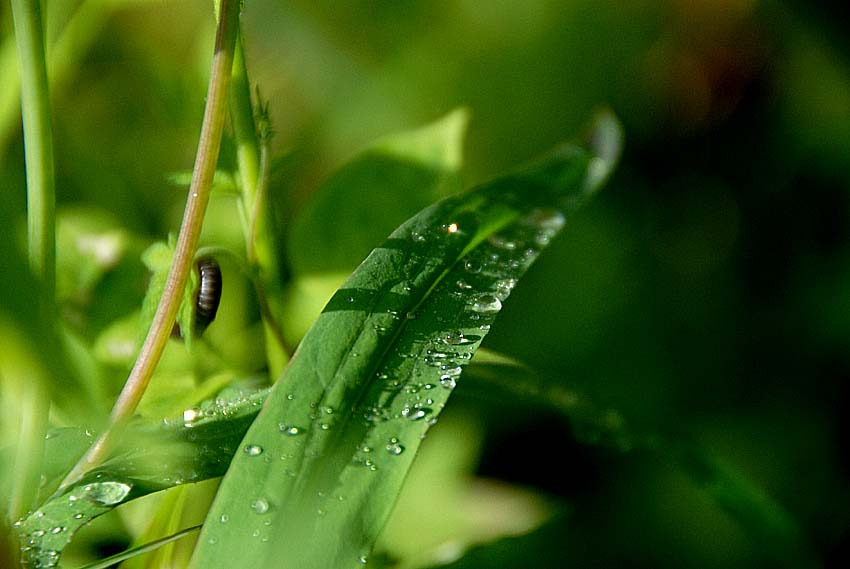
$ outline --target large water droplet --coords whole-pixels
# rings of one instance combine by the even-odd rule
[[[491,245],[498,248],[508,250],[513,250],[517,248],[517,244],[513,241],[504,237],[497,235],[491,235],[488,239]]]
[[[192,407],[187,409],[183,411],[183,419],[185,427],[191,427],[195,421],[203,417],[203,412],[200,408],[196,407]]]
[[[85,499],[100,505],[107,506],[113,505],[122,501],[129,493],[132,487],[131,485],[120,482],[112,481],[107,481],[89,484],[83,487],[83,493],[81,497]]]
[[[502,303],[496,296],[489,294],[484,294],[479,296],[478,296],[471,306],[469,308],[475,312],[485,314],[493,314],[499,312],[502,307]]]
[[[260,498],[253,501],[250,506],[253,511],[257,514],[264,514],[268,512],[270,507],[269,502],[264,499]]]
[[[447,333],[443,338],[444,343],[451,345],[458,345],[464,343],[464,336],[462,332],[458,330],[459,331],[451,332]]]
[[[290,436],[294,436],[302,434],[304,431],[304,429],[300,427],[283,423],[279,423],[279,429],[281,433]]]
[[[247,455],[252,456],[258,456],[263,453],[263,447],[255,444],[250,444],[245,446],[243,450]]]
[[[427,408],[405,407],[402,411],[402,416],[407,419],[411,421],[417,421],[425,418],[427,415],[431,413],[431,409]]]
[[[464,267],[467,272],[474,274],[481,272],[482,267],[481,263],[473,259],[467,259],[464,263]]]

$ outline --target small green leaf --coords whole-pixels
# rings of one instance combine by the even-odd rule
[[[175,250],[174,243],[157,242],[151,245],[142,255],[142,260],[151,272],[150,282],[143,302],[140,321],[141,325],[141,339],[147,333],[163,293],[171,266]],[[189,274],[189,279],[185,288],[176,320],[186,344],[191,347],[193,336],[194,310],[195,296],[198,286],[199,279],[197,271],[192,270]]]
[[[421,441],[438,416],[457,381],[517,281],[572,213],[599,186],[619,154],[619,134],[614,117],[603,115],[597,118],[589,146],[567,144],[533,165],[462,196],[448,198],[424,210],[397,229],[379,248],[375,249],[333,297],[307,335],[246,436],[225,477],[209,515],[190,568],[290,567],[299,569],[357,567],[364,561],[390,512]],[[219,523],[224,516],[232,523]]]

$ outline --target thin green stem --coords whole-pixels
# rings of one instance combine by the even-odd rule
[[[132,415],[141,399],[170,336],[197,249],[202,223],[211,192],[213,179],[218,159],[227,106],[227,99],[238,27],[239,0],[221,0],[220,16],[217,30],[214,55],[205,111],[196,160],[174,258],[158,308],[137,360],[112,410],[109,427],[64,480],[62,486],[69,484],[102,459],[118,430]]]
[[[250,88],[244,56],[241,36],[236,45],[232,73],[232,86],[229,104],[236,146],[237,162],[245,209],[243,216],[248,214],[254,201],[258,181],[260,153],[251,98]],[[246,216],[244,220],[247,226],[250,221]]]
[[[52,310],[55,287],[55,191],[51,117],[40,4],[38,0],[12,0],[13,14],[21,77],[21,102],[27,182],[28,242],[30,265],[43,284],[45,301]]]
[[[252,275],[266,335],[267,358],[272,377],[276,377],[288,360],[291,352],[286,342],[276,315],[275,309],[269,299],[269,293],[279,293],[280,274],[273,250],[272,239],[268,224],[263,223],[270,176],[270,127],[266,109],[254,110],[242,43],[238,40],[234,62],[230,108],[237,150],[237,157],[242,197],[241,203],[246,243],[246,256],[253,271]],[[260,124],[255,121],[257,116]]]
[[[271,334],[284,354],[291,353],[279,324],[270,306],[267,296],[262,264],[258,263],[256,245],[263,234],[265,208],[266,199],[270,175],[270,136],[266,134],[260,137],[260,161],[259,176],[251,214],[247,239],[247,258],[254,274],[253,279],[260,309],[268,335]]]
[[[21,106],[24,138],[27,187],[28,254],[30,267],[40,281],[39,311],[43,322],[49,329],[45,331],[46,341],[51,341],[53,334],[55,295],[55,185],[51,119],[41,7],[39,0],[11,0],[21,80]],[[29,385],[23,386],[20,403],[20,436],[18,441],[9,511],[13,519],[23,514],[28,510],[36,496],[43,458],[45,434],[48,426],[49,398],[41,378],[35,376]]]
[[[121,562],[155,550],[180,539],[191,533],[199,530],[203,526],[197,525],[182,530],[174,534],[154,541],[125,551],[84,566],[78,569],[103,569],[114,566]]]

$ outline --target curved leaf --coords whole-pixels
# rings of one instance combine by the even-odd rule
[[[619,152],[620,129],[611,115],[599,116],[588,145],[566,145],[527,168],[461,196],[449,198],[430,207],[402,225],[366,259],[330,301],[308,334],[247,434],[224,479],[205,525],[190,568],[289,567],[300,569],[357,566],[363,562],[389,514],[422,438],[437,418],[461,372],[480,343],[517,280],[564,223],[564,219],[606,178]]]
[[[223,475],[239,442],[256,416],[269,390],[264,390],[235,400],[213,402],[188,410],[182,419],[168,422],[140,421],[129,426],[120,443],[103,465],[89,472],[79,481],[58,491],[37,510],[14,525],[21,544],[21,558],[26,567],[40,568],[56,566],[63,550],[78,530],[93,519],[130,500],[178,485],[196,482]],[[57,431],[47,442],[48,464],[53,466],[49,475],[65,474],[90,439],[73,428]]]

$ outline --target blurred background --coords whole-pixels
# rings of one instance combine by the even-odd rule
[[[485,346],[530,364],[548,378],[612,414],[636,433],[675,433],[697,442],[783,506],[801,526],[819,563],[840,567],[850,556],[850,206],[850,10],[845,2],[795,0],[245,0],[243,24],[249,74],[270,107],[275,136],[278,219],[284,228],[318,184],[333,170],[378,136],[430,122],[461,105],[471,110],[462,177],[467,187],[491,178],[571,137],[600,103],[612,107],[625,125],[624,159],[611,182],[571,223],[517,287]],[[59,209],[94,211],[143,241],[160,239],[177,228],[184,197],[167,179],[170,173],[191,169],[204,101],[214,23],[209,1],[58,0],[48,3]],[[457,567],[770,567],[758,545],[675,466],[649,453],[591,444],[567,420],[530,407],[482,400],[461,387],[426,452],[438,454],[437,439],[461,454],[451,459],[473,474],[523,489],[523,505],[490,516],[510,518],[542,501],[550,513],[541,529],[458,560]],[[0,199],[5,218],[23,223],[25,192],[17,87],[9,77],[0,83]],[[9,7],[2,4],[0,67],[15,59]],[[113,300],[129,309],[139,296]],[[480,510],[483,498],[464,507]],[[457,557],[443,548],[443,561]]]

